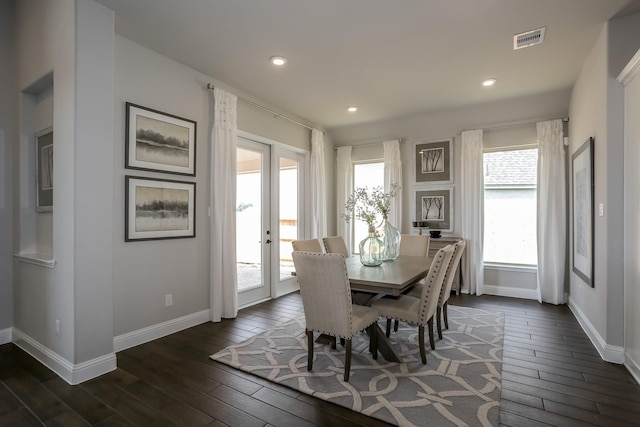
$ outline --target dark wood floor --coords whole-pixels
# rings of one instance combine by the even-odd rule
[[[60,426],[225,426],[381,426],[387,424],[241,372],[209,360],[209,355],[231,344],[241,341],[274,325],[303,313],[300,295],[292,294],[241,311],[237,319],[214,324],[207,323],[119,353],[117,370],[77,386],[70,386],[11,343],[0,346],[0,426],[26,426],[37,425]],[[541,305],[533,301],[487,296],[477,297],[464,295],[450,299],[451,304],[484,308],[504,312],[506,317],[500,421],[503,426],[575,426],[588,425],[611,426],[640,425],[640,388],[623,366],[603,362],[566,306]]]

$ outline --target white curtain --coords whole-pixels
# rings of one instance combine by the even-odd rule
[[[211,134],[211,150],[210,199],[211,203],[210,226],[210,296],[211,318],[212,322],[219,322],[223,318],[235,318],[238,310],[237,293],[236,247],[236,178],[237,134],[237,97],[218,88],[214,88],[214,121]]]
[[[346,222],[342,214],[345,214],[345,205],[348,198],[353,192],[352,166],[351,162],[352,146],[343,146],[337,148],[336,171],[336,197],[337,219],[337,234],[343,237],[350,253],[352,247],[351,224]]]
[[[325,174],[324,147],[323,133],[320,130],[313,129],[311,135],[310,177],[310,192],[311,224],[309,238],[321,238],[326,236],[326,207]]]
[[[483,169],[483,130],[474,130],[462,132],[461,157],[461,201],[462,223],[462,238],[467,241],[466,252],[463,257],[462,270],[463,285],[467,287],[470,294],[482,295],[484,282],[483,255],[484,192]]]
[[[565,151],[563,143],[563,124],[561,119],[537,123],[538,147],[537,213],[537,243],[538,263],[537,288],[539,301],[554,304],[561,304],[566,303],[564,285],[565,271],[566,227],[566,188],[565,165]]]
[[[399,140],[385,141],[383,144],[384,168],[384,191],[388,192],[392,183],[402,186],[402,165],[400,151]],[[391,202],[391,207],[388,221],[400,231],[401,230],[402,222],[402,190],[399,190],[397,195]]]

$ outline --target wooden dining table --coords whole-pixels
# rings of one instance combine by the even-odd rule
[[[375,300],[387,296],[397,297],[409,289],[428,274],[430,263],[428,258],[416,256],[400,256],[397,260],[383,262],[380,266],[372,267],[363,265],[357,255],[346,259],[346,265],[352,293],[352,299],[354,303],[362,305],[371,305]],[[402,361],[399,355],[394,349],[389,339],[377,323],[375,329],[378,340],[378,350],[386,360],[401,363]]]

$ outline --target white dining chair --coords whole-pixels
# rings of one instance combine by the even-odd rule
[[[345,262],[345,257],[341,254],[323,254],[307,252],[294,252],[292,256],[301,293],[306,323],[305,327],[308,341],[308,356],[307,369],[311,372],[313,364],[314,331],[340,338],[345,340],[346,353],[345,358],[344,381],[348,383],[351,363],[352,341],[353,336],[367,328],[370,338],[370,349],[373,358],[377,360],[377,338],[376,323],[379,317],[378,311],[374,308],[352,304],[350,285]]]
[[[345,243],[343,236],[331,236],[329,237],[324,237],[323,241],[326,253],[339,253],[345,256],[345,257],[349,257],[350,255]]]
[[[429,248],[430,240],[430,236],[424,235],[420,235],[402,234],[401,237],[399,251],[399,255],[418,256],[428,257]]]
[[[321,243],[318,239],[309,239],[305,240],[293,240],[292,243],[293,251],[313,252],[318,253],[322,253],[323,251]]]
[[[453,255],[454,248],[450,245],[439,250],[435,255],[424,284],[420,298],[407,295],[402,295],[397,298],[382,298],[374,302],[371,306],[379,311],[380,316],[387,318],[386,336],[390,336],[391,319],[403,321],[412,324],[418,325],[419,347],[422,363],[426,365],[426,355],[424,331],[428,327],[431,350],[435,349],[433,334],[433,320],[446,269]]]

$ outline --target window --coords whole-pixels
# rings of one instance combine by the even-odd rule
[[[353,188],[366,187],[370,190],[377,186],[384,187],[384,162],[372,162],[368,163],[353,163]],[[363,221],[357,220],[351,220],[352,232],[352,245],[351,252],[355,254],[359,252],[359,244],[368,234],[367,224]]]
[[[537,265],[536,218],[537,148],[531,149],[508,150],[484,153],[484,263],[509,264],[533,266]]]

